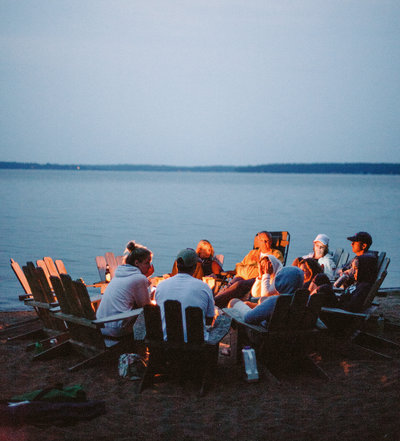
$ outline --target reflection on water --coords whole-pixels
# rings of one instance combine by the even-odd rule
[[[155,274],[163,274],[171,270],[174,257],[181,247],[195,247],[200,238],[210,240],[218,254],[225,254],[224,269],[230,269],[246,254],[252,245],[255,232],[262,230],[288,230],[291,235],[288,264],[296,257],[311,251],[312,242],[317,233],[324,232],[331,237],[331,250],[341,246],[351,253],[350,242],[344,238],[361,230],[369,231],[374,239],[373,249],[386,251],[391,260],[385,286],[400,286],[400,254],[397,235],[400,218],[400,176],[380,176],[208,173],[174,172],[169,173],[143,172],[22,171],[0,170],[0,189],[2,208],[0,227],[2,240],[0,266],[0,309],[21,308],[17,296],[21,289],[9,265],[11,256],[21,264],[47,256],[63,259],[67,269],[73,278],[81,277],[89,283],[99,279],[95,263],[95,256],[110,251],[120,255],[129,239],[134,239],[148,246],[154,253]]]

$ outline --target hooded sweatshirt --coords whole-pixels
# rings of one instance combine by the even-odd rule
[[[108,316],[124,312],[141,307],[150,302],[149,287],[150,283],[137,267],[127,264],[117,267],[113,278],[107,287],[104,293],[99,307],[96,314],[97,318],[101,319]],[[111,322],[105,324],[105,329],[116,332],[103,332],[107,334],[117,335],[119,330],[133,322],[131,320],[127,321],[119,321]]]
[[[251,293],[252,297],[258,298],[263,297],[274,295],[278,295],[279,293],[275,288],[274,280],[279,271],[283,268],[282,264],[275,256],[271,255],[265,256],[269,259],[273,267],[273,271],[272,274],[263,274],[262,277],[258,277],[252,287]]]

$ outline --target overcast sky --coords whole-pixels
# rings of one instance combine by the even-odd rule
[[[191,0],[0,0],[0,126],[1,160],[46,163],[208,165],[217,164],[236,165],[299,162],[400,162],[400,0]]]

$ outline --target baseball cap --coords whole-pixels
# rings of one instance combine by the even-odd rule
[[[372,243],[372,238],[370,234],[366,232],[358,232],[353,236],[347,237],[347,239],[353,242],[361,242],[366,244],[370,246]]]
[[[182,259],[184,266],[188,268],[192,267],[196,265],[198,261],[198,257],[196,252],[194,249],[190,248],[185,248],[187,249],[182,249],[178,254],[175,260]]]
[[[328,246],[329,244],[329,237],[327,235],[323,234],[318,234],[314,240],[314,242],[321,242],[323,245]]]

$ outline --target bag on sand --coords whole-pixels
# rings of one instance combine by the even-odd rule
[[[122,354],[119,359],[118,369],[120,377],[127,377],[131,380],[140,380],[142,377],[146,367],[146,364],[142,357],[138,354],[128,353],[126,354]]]

